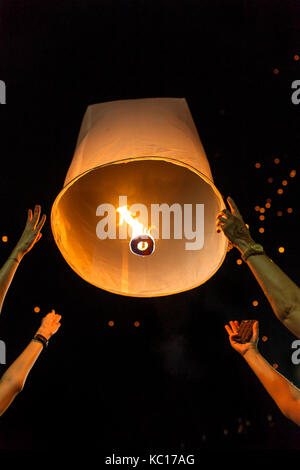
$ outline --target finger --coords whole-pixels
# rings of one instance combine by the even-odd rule
[[[242,218],[242,217],[237,206],[234,201],[230,196],[229,198],[228,196],[227,201],[230,207],[232,214],[238,217]]]
[[[32,210],[30,209],[28,209],[27,224],[31,222],[32,220]]]
[[[46,220],[46,215],[44,214],[41,219],[37,226],[36,225],[36,230],[40,231],[42,228]]]
[[[235,324],[234,321],[230,321],[230,323],[233,333],[238,333],[238,329]]]
[[[41,206],[37,204],[36,203],[34,210],[34,216],[35,220],[38,219],[41,211]]]
[[[233,333],[230,338],[231,342],[236,344],[240,344],[239,340],[238,342],[239,336],[237,333]]]
[[[58,322],[61,320],[61,315],[56,314],[55,317],[55,321]]]
[[[234,321],[236,327],[239,329],[239,325],[240,326],[238,321]]]
[[[233,333],[231,327],[229,325],[225,325],[225,328],[229,336],[232,336]]]
[[[40,205],[36,205],[35,207],[33,219],[34,225],[34,229],[35,229],[38,223],[39,217],[40,217],[41,207]]]
[[[229,241],[227,248],[227,252],[230,252],[233,248],[234,247],[232,243],[230,242]]]
[[[254,341],[258,340],[259,336],[259,323],[260,322],[256,321],[253,326],[252,330],[253,334],[252,332],[252,337]]]
[[[36,240],[36,242],[38,242],[42,236],[42,233],[40,232],[37,237]]]
[[[224,223],[228,221],[228,218],[222,217],[220,217],[222,216],[218,217],[218,223],[223,222],[224,222]]]
[[[216,230],[219,234],[222,230],[223,232],[225,227],[226,227],[225,222],[221,221],[220,222],[218,221],[216,225]]]
[[[224,215],[228,216],[228,217],[232,215],[230,211],[227,209],[223,209],[220,213],[219,211],[218,217],[220,216],[224,216]]]

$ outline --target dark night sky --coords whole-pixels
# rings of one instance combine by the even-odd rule
[[[299,212],[297,178],[289,178],[289,172],[298,167],[300,107],[291,102],[291,83],[300,78],[300,62],[293,57],[300,52],[300,6],[298,1],[142,0],[57,1],[3,0],[0,6],[0,79],[6,81],[7,104],[1,107],[1,235],[8,235],[8,243],[0,242],[2,264],[9,255],[25,225],[27,209],[38,202],[47,216],[42,239],[23,261],[6,298],[1,319],[0,338],[7,343],[7,364],[11,363],[28,342],[43,316],[54,307],[62,316],[62,326],[30,374],[24,390],[1,419],[0,448],[47,450],[52,448],[54,435],[56,448],[98,449],[99,454],[131,449],[137,454],[148,449],[252,449],[300,449],[300,428],[284,419],[250,369],[230,346],[223,325],[231,319],[259,318],[261,331],[270,340],[260,343],[261,351],[270,362],[279,364],[279,371],[300,387],[300,372],[291,362],[293,336],[277,320],[247,266],[235,264],[239,253],[234,250],[229,253],[220,269],[206,284],[187,292],[166,297],[143,299],[118,296],[89,285],[74,273],[63,259],[54,241],[50,226],[51,207],[62,186],[72,157],[83,115],[88,105],[111,100],[153,97],[186,97],[210,163],[216,186],[224,196],[231,195],[237,202],[254,238],[294,281],[299,283],[297,217]],[[257,233],[261,224],[253,207],[265,204],[266,198],[273,199],[264,224],[265,234]],[[237,432],[239,418],[250,421],[246,435]],[[276,192],[284,178],[289,182],[281,196]],[[37,424],[42,416],[47,423],[42,432]],[[278,254],[278,246],[285,246],[284,254]],[[39,315],[32,310],[37,305],[42,309]],[[139,329],[132,326],[135,319],[141,323]],[[273,416],[274,426],[266,419],[269,414]],[[114,320],[115,327],[108,327],[108,320]],[[259,301],[258,307],[251,306],[254,299]]]

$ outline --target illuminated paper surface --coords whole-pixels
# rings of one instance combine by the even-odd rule
[[[170,295],[197,287],[207,281],[219,268],[225,257],[228,243],[223,233],[216,233],[216,216],[225,206],[221,195],[214,185],[209,164],[187,103],[184,98],[146,98],[99,103],[88,107],[83,119],[73,158],[62,189],[52,206],[51,225],[55,240],[64,258],[76,273],[88,282],[98,287],[117,294],[140,297],[148,297]],[[119,206],[119,196],[127,196],[128,209],[134,203],[144,204],[148,210],[148,225],[151,226],[151,208],[153,204],[181,205],[183,234],[181,239],[174,239],[173,217],[170,218],[170,238],[162,239],[161,226],[155,240],[155,250],[151,255],[143,257],[133,254],[129,248],[131,230],[128,226],[128,239],[120,239],[116,228],[116,238],[99,239],[95,229],[101,218],[96,212],[101,204],[112,204],[116,210]],[[194,230],[196,226],[196,204],[204,204],[204,225],[203,229],[204,244],[202,249],[186,249],[186,244],[194,242],[184,237],[184,218],[190,216],[185,209],[185,204],[192,206]]]

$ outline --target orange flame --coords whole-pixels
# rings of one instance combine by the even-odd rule
[[[127,209],[127,206],[119,206],[117,210],[120,214],[120,220],[119,224],[121,225],[124,221],[129,225],[132,227],[132,238],[142,234],[150,234],[151,229],[155,227],[153,225],[149,228],[144,227],[142,223],[138,222],[138,220],[133,217],[131,212]]]

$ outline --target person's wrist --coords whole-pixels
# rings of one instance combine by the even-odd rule
[[[249,238],[241,239],[239,239],[235,241],[234,246],[243,254],[250,246],[250,245],[255,243],[255,242],[250,236]]]
[[[24,256],[25,254],[24,250],[22,248],[18,243],[13,250],[9,258],[12,258],[17,259],[18,262],[20,262]]]
[[[36,334],[39,334],[43,336],[48,340],[49,340],[52,335],[51,334],[49,331],[50,330],[45,329],[42,327],[41,327],[37,330]]]
[[[258,345],[252,345],[254,346],[250,346],[242,355],[246,360],[252,357],[254,357],[258,355],[259,353],[257,346]]]

